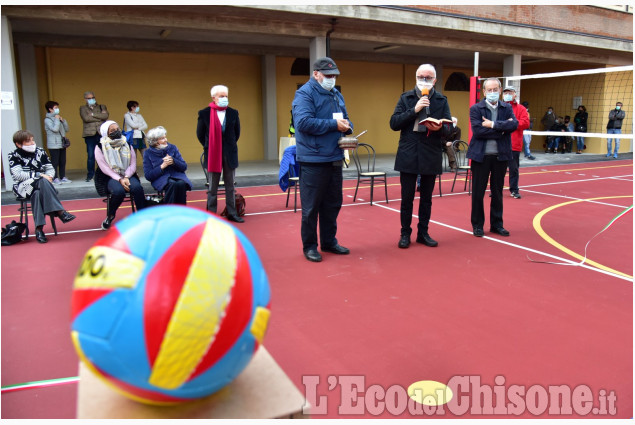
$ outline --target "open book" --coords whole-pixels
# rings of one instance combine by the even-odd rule
[[[428,117],[418,122],[419,125],[424,125],[425,122],[432,122],[438,124],[440,124],[444,122],[452,123],[452,120],[443,118],[442,119],[438,119],[430,117]]]

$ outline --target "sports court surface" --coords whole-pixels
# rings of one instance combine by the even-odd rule
[[[375,205],[369,206],[367,185],[361,188],[356,204],[352,202],[355,180],[344,181],[344,204],[338,220],[339,243],[351,249],[349,257],[323,253],[323,263],[309,263],[302,255],[299,231],[301,213],[285,207],[286,195],[276,186],[240,187],[247,204],[246,223],[238,225],[258,250],[269,276],[272,293],[272,314],[264,345],[304,395],[303,377],[320,377],[316,390],[323,414],[312,414],[316,418],[367,417],[422,416],[399,407],[399,401],[383,401],[382,392],[423,380],[444,382],[471,407],[465,413],[430,411],[422,417],[467,418],[510,417],[633,417],[633,217],[631,209],[590,242],[584,264],[585,244],[633,203],[633,160],[613,161],[520,168],[521,200],[512,199],[506,189],[504,201],[504,225],[512,235],[506,238],[489,233],[486,221],[484,238],[473,237],[470,222],[470,198],[461,185],[451,194],[452,174],[443,174],[441,199],[436,188],[429,234],[440,243],[433,249],[413,242],[408,250],[399,249],[399,177],[388,178],[389,204],[383,203],[383,188],[375,191]],[[102,198],[63,201],[77,219],[65,226],[58,222],[59,236],[49,235],[49,243],[40,245],[33,239],[2,249],[2,418],[75,418],[78,380],[51,382],[55,384],[10,392],[12,384],[78,377],[78,360],[70,340],[70,297],[74,276],[86,250],[105,234],[98,228],[106,213]],[[505,404],[493,412],[476,408],[480,396],[487,405],[487,389],[451,388],[457,377],[469,377],[494,390],[494,399],[505,391]],[[552,386],[568,386],[579,408],[570,414],[551,405],[545,410],[545,390]],[[191,192],[188,206],[205,209],[205,192]],[[353,403],[344,382],[364,378]],[[16,205],[2,207],[2,226],[16,217]],[[518,385],[527,389],[526,404],[511,403]],[[130,213],[129,205],[122,205],[117,220]]]

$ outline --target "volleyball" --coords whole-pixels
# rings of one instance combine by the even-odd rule
[[[94,374],[116,391],[132,399],[149,404],[175,404],[204,397],[226,386],[246,367],[264,337],[270,313],[270,290],[267,276],[256,250],[246,237],[232,225],[216,216],[194,208],[170,205],[144,209],[120,221],[88,250],[75,278],[71,304],[72,317],[71,338],[80,359]]]

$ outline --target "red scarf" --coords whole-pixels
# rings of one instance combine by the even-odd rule
[[[217,111],[227,109],[227,107],[220,107],[215,103],[213,102],[208,105],[211,107],[210,114],[209,136],[208,159],[208,172],[214,172],[218,173],[222,172],[222,124],[218,117]]]

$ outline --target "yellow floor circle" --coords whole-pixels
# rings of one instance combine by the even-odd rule
[[[427,380],[422,380],[414,383],[409,386],[407,391],[410,398],[414,400],[415,402],[429,406],[435,406],[442,405],[450,401],[453,396],[452,390],[446,385],[437,381]]]

